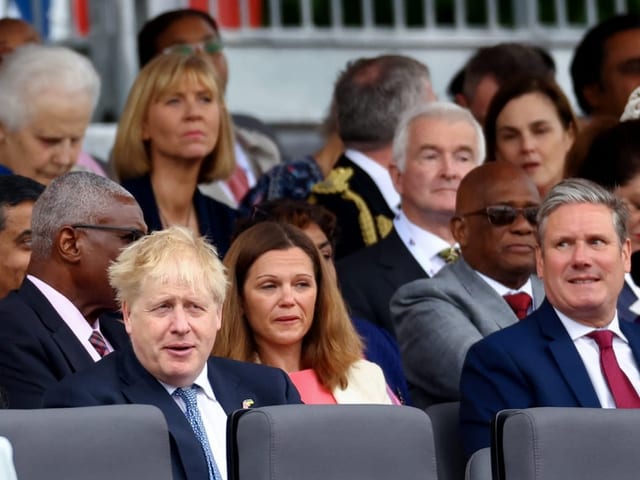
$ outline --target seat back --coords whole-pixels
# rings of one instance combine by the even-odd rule
[[[638,449],[640,442],[640,409],[607,409],[544,407],[499,412],[494,423],[494,438],[492,443],[494,466],[494,479],[499,480],[548,480],[574,478],[585,480],[596,480],[608,478],[619,480],[637,479],[639,474]]]
[[[447,403],[435,404],[426,408],[425,411],[430,418],[434,435],[437,466],[439,480],[463,480],[465,472],[465,457],[462,448],[459,430],[459,410],[460,402],[449,402]]]
[[[491,452],[489,447],[476,451],[470,458],[466,466],[465,473],[465,480],[492,480],[491,457]]]
[[[283,405],[236,411],[230,416],[227,425],[228,480],[387,480],[393,478],[408,480],[436,480],[437,474],[430,419],[423,411],[412,407],[383,405]]]
[[[171,480],[172,476],[168,431],[165,419],[161,411],[155,407],[147,405],[113,405],[91,407],[30,410],[0,410],[0,434],[8,439],[13,447],[15,467],[19,480],[40,480],[45,478],[49,480],[137,480],[150,477],[156,480]]]

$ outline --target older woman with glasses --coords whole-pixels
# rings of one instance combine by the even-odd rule
[[[157,230],[176,225],[186,227],[206,237],[217,246],[219,253],[223,255],[229,244],[231,232],[237,213],[226,205],[200,193],[197,187],[200,182],[227,178],[234,169],[233,142],[230,119],[225,106],[217,76],[211,64],[200,56],[172,53],[155,58],[141,71],[133,85],[119,124],[112,156],[114,169],[123,186],[133,194],[142,207],[149,230]]]

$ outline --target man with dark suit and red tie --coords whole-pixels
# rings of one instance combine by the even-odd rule
[[[284,371],[271,367],[210,356],[217,332],[221,325],[221,310],[227,287],[225,271],[214,246],[184,227],[172,227],[165,230],[155,231],[124,250],[109,270],[109,277],[121,306],[125,327],[131,341],[131,347],[112,353],[89,369],[68,377],[45,393],[44,407],[74,407],[119,404],[145,404],[157,406],[164,413],[169,431],[174,480],[227,480],[226,429],[227,415],[238,409],[301,402],[297,391]]]
[[[9,408],[40,408],[44,390],[69,374],[87,368],[107,353],[127,345],[128,338],[120,320],[106,314],[117,310],[114,294],[108,282],[106,269],[122,248],[147,232],[142,212],[132,195],[113,181],[88,172],[72,172],[55,179],[40,196],[33,206],[31,225],[31,257],[26,278],[19,288],[0,301],[0,388],[5,390]]]
[[[476,343],[469,351],[464,364],[461,381],[461,425],[463,442],[467,455],[490,444],[490,422],[497,412],[504,409],[550,406],[620,408],[640,408],[640,374],[638,367],[640,360],[640,325],[619,320],[616,309],[617,298],[623,286],[625,273],[630,270],[630,243],[626,226],[629,213],[622,201],[606,190],[585,179],[568,179],[556,185],[542,202],[538,215],[536,260],[538,273],[545,286],[546,300],[541,307],[524,320]]]

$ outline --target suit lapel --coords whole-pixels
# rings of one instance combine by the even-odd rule
[[[625,336],[626,336],[635,359],[637,368],[640,368],[640,325],[634,323],[624,322],[620,322],[620,327]]]
[[[549,302],[545,300],[540,308],[532,315],[537,321],[542,333],[548,340],[548,348],[557,365],[562,376],[574,394],[581,407],[601,408],[601,406],[582,360],[572,340]]]
[[[400,238],[395,229],[392,229],[388,236],[381,240],[379,245],[380,255],[378,255],[376,260],[382,268],[390,284],[397,288],[407,283],[407,279],[428,278],[426,273],[408,250],[406,246]]]
[[[33,310],[42,323],[49,331],[53,340],[58,346],[62,354],[67,359],[71,371],[76,372],[94,363],[93,359],[85,349],[71,330],[48,300],[32,282],[27,279],[25,279],[18,293],[29,307]]]
[[[227,415],[231,414],[234,411],[243,408],[243,401],[248,399],[255,400],[255,398],[251,398],[249,394],[244,396],[239,392],[244,392],[240,387],[237,377],[230,372],[226,370],[219,365],[214,357],[209,359],[208,364],[208,377],[216,397],[218,401]]]
[[[122,363],[121,376],[124,383],[123,394],[131,403],[154,405],[162,411],[166,419],[170,435],[173,439],[172,446],[176,451],[188,479],[199,480],[208,478],[208,470],[201,446],[194,434],[184,414],[162,385],[145,370],[136,358],[131,348],[126,348],[121,358]]]
[[[451,271],[457,278],[456,282],[463,286],[467,292],[470,298],[475,298],[482,299],[482,310],[488,312],[483,318],[487,322],[494,321],[500,330],[512,325],[518,321],[516,315],[503,298],[469,266],[463,258],[461,258],[451,265]]]
[[[631,305],[637,301],[638,299],[633,291],[626,281],[625,281],[621,292],[618,298],[617,305],[617,310],[619,319],[624,322],[634,322],[637,316],[637,315],[630,310]]]
[[[533,275],[529,278],[531,279],[534,306],[534,310],[540,307],[545,299],[544,287],[540,279],[537,276]]]

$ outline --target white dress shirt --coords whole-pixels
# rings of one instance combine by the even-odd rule
[[[399,211],[400,197],[393,184],[388,168],[384,167],[361,152],[351,149],[347,149],[344,153],[350,160],[362,169],[369,175],[376,185],[395,216]]]
[[[442,267],[446,265],[446,261],[438,255],[441,250],[451,247],[449,243],[436,235],[419,227],[411,222],[401,211],[394,220],[394,227],[398,235],[413,257],[430,277],[434,276]]]
[[[583,362],[600,403],[603,408],[616,408],[615,403],[601,368],[600,361],[600,350],[595,340],[585,336],[596,329],[573,320],[559,311],[554,309],[572,340]],[[612,321],[604,330],[611,330],[614,334],[612,344],[616,359],[620,367],[631,382],[636,392],[640,392],[640,374],[631,349],[626,338],[620,328],[617,312]]]
[[[195,380],[194,384],[200,387],[197,391],[197,396],[198,408],[205,427],[206,432],[215,462],[223,480],[227,480],[226,432],[227,415],[222,407],[216,398],[208,379],[208,372],[206,363],[202,371]],[[178,388],[159,381],[178,405],[184,413],[186,410],[186,405],[182,399],[172,393]]]

